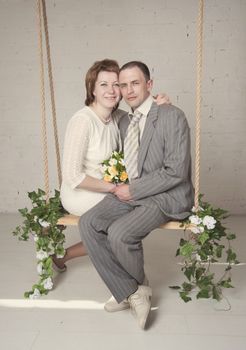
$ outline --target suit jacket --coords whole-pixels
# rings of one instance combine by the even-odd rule
[[[190,131],[184,112],[172,105],[157,105],[154,101],[148,114],[140,144],[138,159],[138,169],[139,177],[130,183],[130,193],[135,201],[143,202],[151,200],[155,202],[165,215],[171,218],[181,220],[188,216],[194,201],[194,192],[191,179]],[[119,125],[122,143],[124,146],[124,141],[129,123],[128,113],[121,118]]]

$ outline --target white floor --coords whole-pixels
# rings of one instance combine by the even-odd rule
[[[146,271],[154,292],[152,307],[148,329],[144,331],[139,329],[136,322],[128,310],[112,314],[106,313],[103,309],[103,303],[111,295],[96,273],[88,257],[75,260],[69,263],[67,272],[56,276],[56,287],[49,295],[38,300],[32,301],[23,299],[23,292],[29,289],[36,280],[36,263],[33,242],[20,242],[11,235],[12,230],[20,221],[20,217],[16,215],[1,214],[0,222],[0,350],[73,350],[77,349],[90,350],[96,349],[119,350],[123,349],[186,350],[246,350],[246,285],[245,281],[246,269],[245,265],[235,267],[233,273],[233,280],[235,288],[226,292],[231,305],[231,311],[222,311],[227,305],[225,301],[219,304],[210,300],[195,300],[186,304],[179,298],[177,292],[169,289],[169,285],[179,284],[183,279],[180,269],[175,257],[176,248],[182,231],[166,231],[156,230],[147,237],[144,244],[145,248]],[[237,239],[233,244],[237,251],[240,262],[246,262],[246,237],[245,233],[246,217],[233,217],[228,219],[228,225],[237,235]],[[66,231],[67,245],[76,242],[79,237],[77,229],[71,227]]]

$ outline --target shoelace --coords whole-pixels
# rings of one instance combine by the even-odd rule
[[[130,305],[131,309],[134,307],[136,307],[141,304],[142,304],[142,299],[145,298],[148,302],[149,300],[149,296],[148,296],[132,295],[130,299]]]

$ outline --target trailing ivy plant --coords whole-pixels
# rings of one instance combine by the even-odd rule
[[[55,196],[46,201],[45,191],[38,189],[36,193],[35,191],[27,193],[33,207],[29,210],[28,208],[18,209],[24,219],[22,224],[16,227],[13,234],[23,241],[27,241],[31,237],[33,237],[36,246],[37,268],[39,279],[37,283],[33,285],[30,291],[25,292],[24,296],[27,298],[34,299],[38,298],[42,295],[47,294],[53,287],[53,278],[52,260],[51,255],[54,254],[58,257],[63,257],[65,253],[64,245],[65,239],[64,230],[66,226],[57,225],[58,219],[63,216],[66,212],[62,206],[60,199],[60,192],[55,189]]]
[[[179,286],[171,286],[170,288],[179,289],[179,294],[185,303],[192,300],[191,296],[195,291],[197,299],[202,298],[212,298],[219,301],[223,298],[223,288],[233,288],[231,281],[231,273],[232,265],[238,264],[237,256],[231,245],[231,241],[235,239],[236,235],[227,231],[226,227],[222,225],[222,220],[228,217],[228,212],[220,208],[213,208],[209,203],[202,201],[203,194],[199,196],[199,209],[192,208],[192,215],[182,223],[184,230],[184,238],[180,238],[179,246],[175,255],[181,257],[183,263],[181,269],[187,279]],[[221,276],[217,276],[211,269],[213,263],[217,263],[221,257],[226,260],[226,265]]]

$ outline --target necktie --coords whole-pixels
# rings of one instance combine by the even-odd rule
[[[139,126],[139,122],[142,116],[141,112],[135,111],[133,115],[130,123],[128,127],[127,134],[124,143],[124,157],[126,168],[127,174],[128,172],[128,177],[130,181],[135,178],[138,177],[138,173],[137,169],[139,144],[139,137],[140,131]]]

